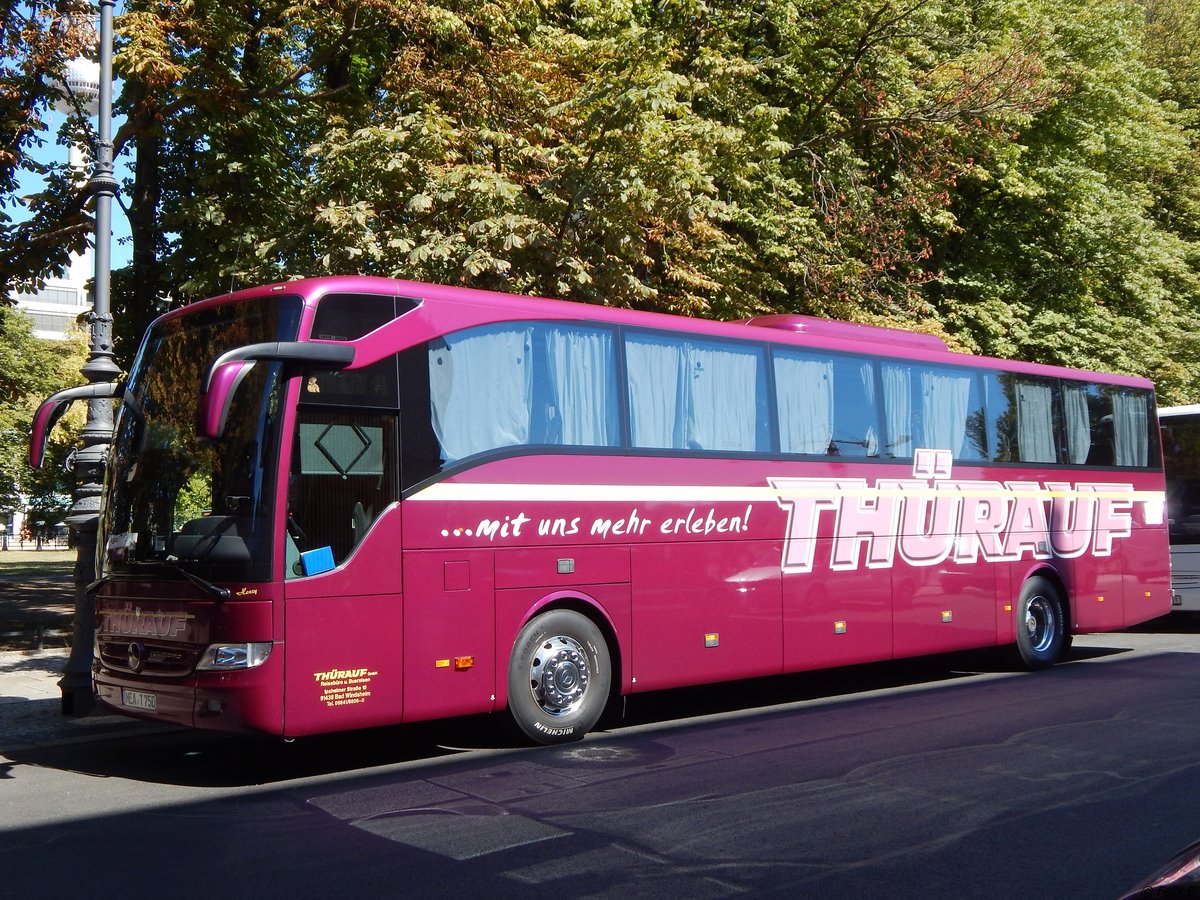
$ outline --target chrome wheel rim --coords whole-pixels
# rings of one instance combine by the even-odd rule
[[[557,635],[546,639],[538,648],[531,661],[529,676],[530,688],[534,701],[546,714],[556,717],[566,716],[577,710],[582,703],[587,690],[590,674],[586,655],[581,644],[569,636]]]
[[[1030,598],[1025,607],[1024,621],[1030,647],[1037,653],[1043,653],[1051,647],[1057,635],[1057,621],[1054,605],[1048,598],[1039,595]]]

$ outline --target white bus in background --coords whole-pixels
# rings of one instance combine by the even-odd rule
[[[1161,428],[1167,496],[1172,572],[1173,610],[1200,611],[1200,405],[1159,408],[1158,412]]]

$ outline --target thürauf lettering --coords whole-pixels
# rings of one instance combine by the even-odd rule
[[[910,566],[933,566],[950,559],[959,564],[1039,559],[1112,555],[1115,540],[1132,535],[1133,485],[1125,484],[952,480],[948,478],[891,480],[881,479],[873,486],[864,478],[768,478],[788,516],[781,567],[785,573],[811,573],[817,561],[818,536],[829,536],[829,569],[891,568],[898,558]]]

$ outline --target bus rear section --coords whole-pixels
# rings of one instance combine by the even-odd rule
[[[1174,594],[1173,609],[1179,611],[1200,612],[1200,405],[1160,408],[1159,415],[1166,485],[1171,556],[1171,577]]]

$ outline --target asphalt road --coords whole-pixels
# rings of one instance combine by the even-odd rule
[[[1200,639],[1189,626],[1078,639],[1071,661],[1041,674],[1008,674],[988,654],[861,668],[634,699],[623,723],[580,744],[557,748],[513,748],[491,720],[465,720],[299,741],[293,744],[183,732],[27,751],[0,760],[0,897],[120,896],[235,897],[728,897],[743,895],[830,898],[1110,898],[1119,896],[1200,832]]]

